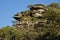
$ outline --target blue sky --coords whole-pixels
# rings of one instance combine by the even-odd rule
[[[8,25],[12,26],[13,23],[11,22],[15,19],[13,19],[14,14],[16,14],[18,12],[23,11],[29,9],[26,7],[30,4],[46,4],[47,5],[53,2],[59,3],[60,5],[60,0],[0,0],[0,28]]]

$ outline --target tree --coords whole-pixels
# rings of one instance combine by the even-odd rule
[[[60,5],[57,3],[50,3],[52,4],[48,5],[48,7],[51,7],[60,9]]]

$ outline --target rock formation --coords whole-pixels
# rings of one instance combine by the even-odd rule
[[[38,26],[42,26],[40,24],[46,23],[47,21],[45,17],[43,15],[46,10],[47,10],[45,6],[37,4],[35,5],[33,5],[29,7],[30,9],[31,10],[21,12],[14,15],[13,18],[15,18],[17,22],[16,23],[14,26],[20,28],[25,28],[30,26],[33,27],[38,24],[40,25]]]

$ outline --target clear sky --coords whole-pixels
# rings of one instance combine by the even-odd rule
[[[18,12],[23,11],[29,9],[26,7],[30,4],[46,4],[47,5],[53,2],[60,3],[60,0],[0,0],[0,28],[5,26],[10,25],[10,27],[13,23],[11,22],[15,19],[13,19],[14,14],[16,14]]]

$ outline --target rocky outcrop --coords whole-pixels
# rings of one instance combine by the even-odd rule
[[[42,23],[46,23],[47,22],[46,17],[45,19],[43,15],[46,10],[47,10],[44,6],[40,5],[36,4],[38,5],[34,5],[30,7],[29,6],[30,10],[21,12],[16,14],[16,15],[13,16],[13,19],[14,17],[17,21],[15,25],[13,26],[20,28],[25,28],[30,26],[33,27],[34,27],[36,23],[36,25],[39,24],[40,25]]]

